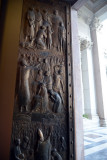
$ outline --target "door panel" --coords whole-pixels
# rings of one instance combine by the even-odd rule
[[[10,159],[16,159],[18,160],[23,159],[34,160],[63,160],[74,159],[74,154],[73,117],[72,94],[72,81],[71,46],[71,37],[70,12],[70,8],[68,4],[60,2],[42,2],[31,0],[25,0],[23,4],[22,24],[21,25],[19,48],[17,74],[15,96],[15,102],[13,120],[13,124],[11,146],[11,150]]]

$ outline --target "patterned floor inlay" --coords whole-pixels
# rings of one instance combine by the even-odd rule
[[[103,127],[100,127],[96,128],[85,131],[84,136],[84,142],[85,156],[85,160],[107,160],[107,128]]]
[[[86,137],[93,138],[97,138],[102,137],[94,134],[89,134],[87,135],[86,136]]]

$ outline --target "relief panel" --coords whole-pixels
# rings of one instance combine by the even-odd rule
[[[24,0],[23,6],[22,21],[20,35],[19,50],[18,61],[17,74],[15,96],[15,102],[13,120],[13,124],[11,146],[10,159],[13,160],[63,160],[74,159],[74,146],[71,146],[71,140],[74,141],[73,136],[70,132],[73,128],[73,123],[72,96],[72,86],[71,77],[69,78],[71,70],[71,56],[70,52],[71,48],[70,43],[70,10],[69,6],[65,3],[60,3],[56,2],[52,3],[45,3],[32,0]]]

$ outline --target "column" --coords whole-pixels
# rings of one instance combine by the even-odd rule
[[[93,57],[94,72],[95,78],[95,84],[96,94],[97,106],[97,110],[100,120],[100,126],[107,126],[107,117],[106,108],[107,106],[105,104],[103,90],[104,88],[102,80],[102,73],[101,64],[102,66],[101,55],[99,53],[98,41],[97,37],[97,33],[101,28],[102,27],[98,18],[97,17],[93,17],[93,19],[90,25],[91,35],[92,40],[94,45],[93,46],[93,55],[92,53]]]
[[[82,65],[81,63],[82,71],[82,79],[83,85],[84,101],[84,112],[86,116],[90,119],[92,119],[93,124],[94,126],[98,126],[99,124],[99,119],[97,114],[96,99],[95,87],[94,80],[93,65],[92,54],[92,50],[93,42],[92,42],[86,38],[80,38],[81,57]]]

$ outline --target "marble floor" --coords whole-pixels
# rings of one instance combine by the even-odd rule
[[[107,127],[96,127],[98,128],[94,128],[85,130],[84,135],[84,140],[85,156],[85,160],[107,160]]]

